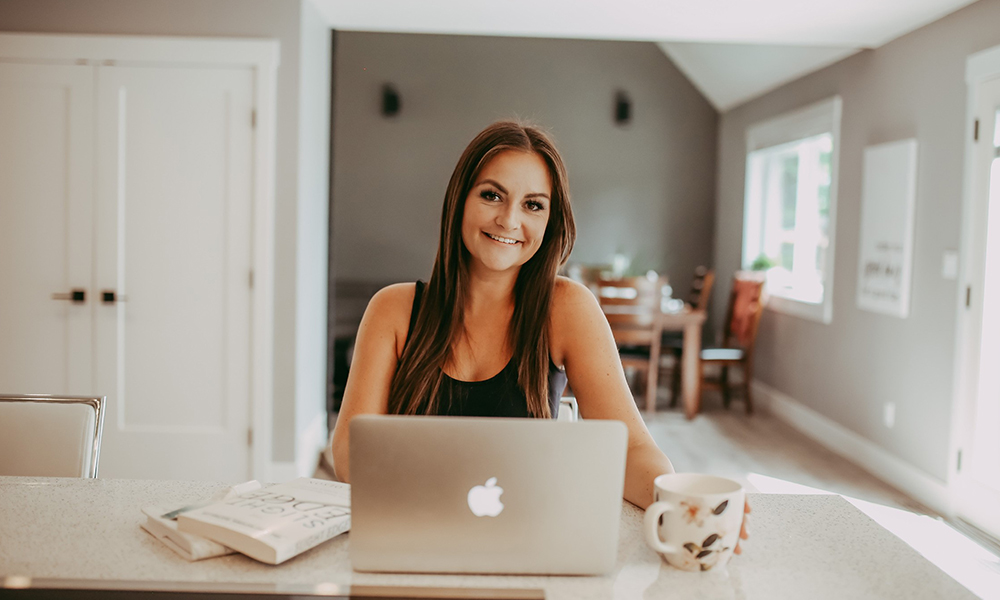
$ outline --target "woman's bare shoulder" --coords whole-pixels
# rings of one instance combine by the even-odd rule
[[[549,320],[550,348],[553,361],[563,366],[567,351],[576,345],[581,338],[593,331],[595,326],[603,323],[604,317],[593,293],[585,285],[561,276],[556,279]]]
[[[391,336],[397,357],[401,354],[409,329],[409,323],[416,286],[413,282],[394,284],[385,287],[376,292],[370,300],[364,314],[359,330],[359,334],[372,335],[383,339]]]
[[[552,312],[553,316],[567,312],[572,312],[580,310],[590,310],[596,306],[596,300],[590,289],[578,282],[563,276],[557,276],[555,284],[552,303]]]
[[[383,331],[388,329],[401,334],[405,337],[408,327],[415,291],[415,283],[393,284],[385,287],[376,292],[369,302],[364,317],[365,322]]]
[[[376,292],[369,302],[367,313],[372,313],[372,316],[392,321],[403,320],[408,323],[416,288],[416,284],[412,282],[387,285]]]

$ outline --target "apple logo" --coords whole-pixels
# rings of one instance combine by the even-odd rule
[[[497,477],[493,477],[486,481],[485,486],[481,485],[474,486],[468,493],[468,505],[473,514],[478,517],[485,516],[494,517],[498,515],[504,510],[504,504],[500,501],[500,497],[504,490],[500,487],[496,485],[497,481]]]

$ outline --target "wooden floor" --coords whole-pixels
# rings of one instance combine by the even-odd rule
[[[707,398],[704,409],[694,420],[688,421],[679,409],[661,410],[654,415],[643,415],[654,440],[670,459],[677,471],[715,474],[740,481],[748,491],[760,491],[754,483],[753,474],[823,490],[918,513],[931,514],[926,508],[900,491],[883,482],[850,461],[834,453],[763,410],[759,410],[749,417],[745,414],[742,403],[734,402],[731,410],[724,410],[719,403]]]

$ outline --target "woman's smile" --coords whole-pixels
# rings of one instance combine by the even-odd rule
[[[515,245],[521,243],[520,240],[517,240],[504,237],[486,232],[483,232],[486,236],[493,240],[504,244],[505,245]]]

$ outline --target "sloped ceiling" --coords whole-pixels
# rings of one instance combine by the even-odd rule
[[[659,46],[678,67],[720,112],[724,112],[793,80],[843,59],[859,51],[859,48],[733,44],[718,44],[683,42],[659,42]]]
[[[664,51],[719,110],[724,111],[808,73],[828,65],[865,48],[875,48],[976,1],[968,0],[701,0],[317,0],[311,0],[335,30],[632,40],[657,42]]]

